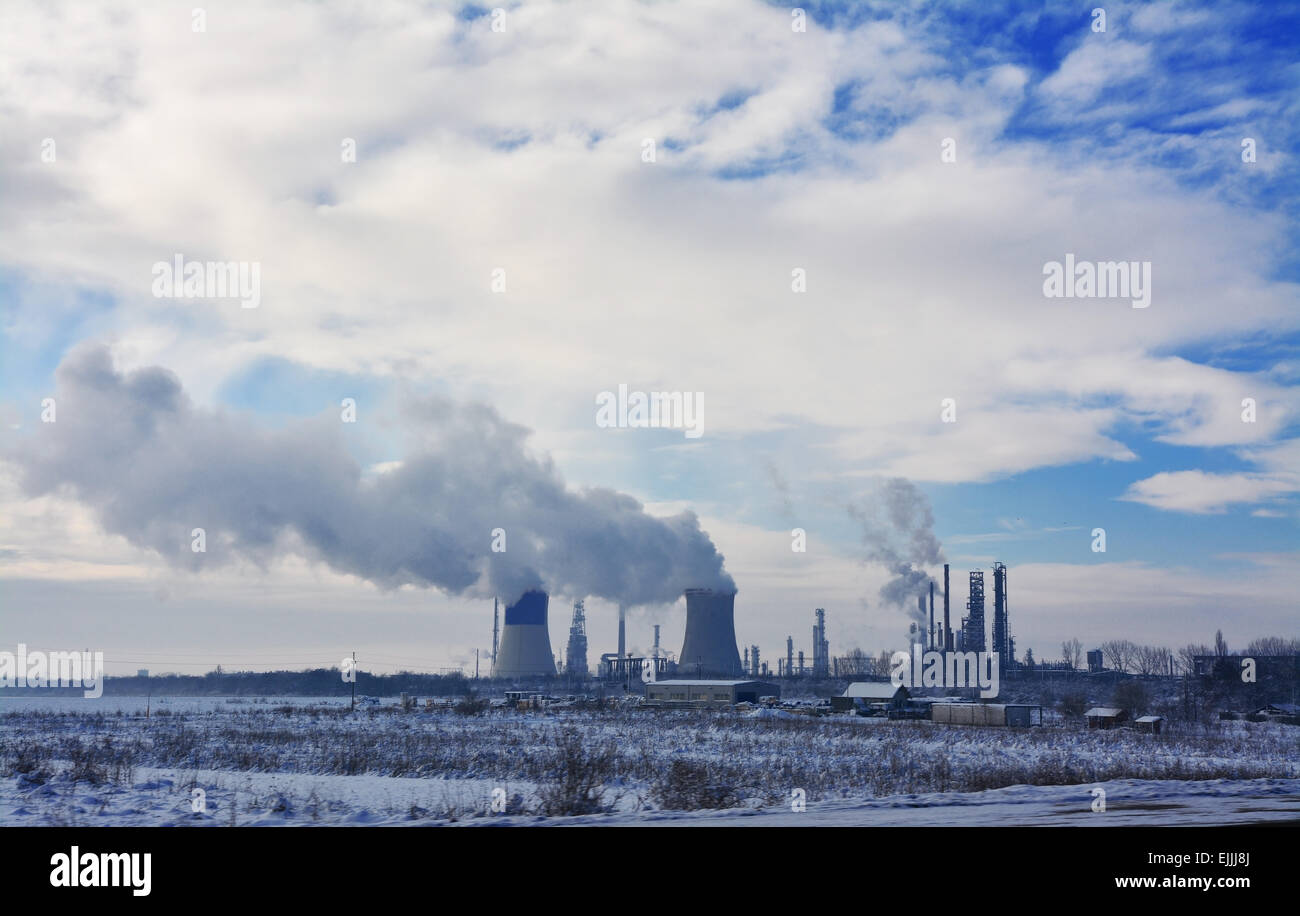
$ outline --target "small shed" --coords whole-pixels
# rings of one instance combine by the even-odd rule
[[[1292,703],[1288,703],[1279,702],[1269,704],[1256,710],[1255,714],[1269,717],[1288,716],[1293,717],[1300,716],[1300,705]]]
[[[1155,715],[1146,715],[1140,717],[1135,720],[1135,725],[1139,731],[1146,732],[1153,734],[1161,734],[1164,717]]]
[[[1005,710],[1006,725],[1013,727],[1025,727],[1042,726],[1042,705],[1018,704],[1006,704]]]
[[[1121,708],[1113,707],[1095,707],[1090,709],[1085,713],[1089,728],[1109,729],[1128,720],[1128,712]]]
[[[897,714],[906,709],[911,695],[905,686],[896,687],[889,681],[882,682],[854,682],[849,684],[840,698],[833,698],[832,709],[867,709],[871,707],[883,708],[888,712]]]

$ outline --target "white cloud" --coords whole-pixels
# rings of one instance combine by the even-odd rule
[[[1062,62],[1056,72],[1042,82],[1040,90],[1063,109],[1073,105],[1085,105],[1094,101],[1107,87],[1126,82],[1138,77],[1149,67],[1152,52],[1148,46],[1112,37],[1107,33],[1090,33]]]
[[[228,6],[209,10],[209,32],[194,35],[185,9],[123,3],[89,11],[30,3],[0,29],[0,243],[7,268],[57,285],[109,290],[119,301],[94,332],[115,341],[124,366],[164,363],[202,400],[253,360],[273,355],[321,368],[392,376],[489,399],[560,457],[569,480],[645,491],[612,456],[634,455],[660,472],[657,440],[596,432],[592,397],[624,380],[636,388],[705,391],[708,414],[701,463],[748,455],[757,439],[791,455],[790,476],[843,482],[886,473],[944,482],[987,480],[1039,467],[1135,457],[1119,431],[1140,422],[1172,445],[1251,448],[1256,472],[1176,471],[1137,482],[1125,497],[1175,511],[1213,512],[1277,498],[1295,487],[1273,442],[1300,411],[1291,375],[1236,373],[1165,355],[1191,343],[1282,333],[1297,326],[1295,286],[1270,280],[1286,217],[1234,207],[1121,159],[1081,163],[1053,143],[1007,144],[1002,131],[1026,99],[1027,71],[998,63],[958,77],[918,24],[873,23],[851,32],[791,33],[787,9],[727,2],[643,4],[617,1],[582,8],[542,1],[510,10],[506,34],[410,4]],[[1089,34],[1035,95],[1064,117],[1154,67],[1148,46]],[[153,299],[149,265],[175,253],[261,262],[263,307]],[[1155,292],[1148,310],[1109,300],[1044,300],[1041,266],[1070,252],[1081,258],[1152,260]],[[758,591],[776,587],[776,546],[727,515],[727,492],[713,505],[721,548]],[[43,295],[6,316],[6,332],[26,345],[55,323]],[[836,87],[851,85],[865,137],[847,142],[826,128]],[[870,593],[841,560],[817,571],[836,602]],[[726,182],[713,172],[768,159],[797,161],[801,171]],[[752,92],[740,107],[704,116],[725,94]],[[58,163],[39,162],[39,138],[58,139]],[[1240,423],[1241,398],[1258,399],[1258,423]],[[958,423],[939,423],[940,400],[957,399]],[[791,268],[808,269],[808,293],[790,292]],[[359,162],[340,163],[342,138],[357,139]],[[640,162],[641,140],[658,139],[659,162]],[[488,291],[494,267],[507,269],[508,293]],[[1250,103],[1229,99],[1215,113],[1243,117]],[[942,138],[957,140],[957,163],[939,161]],[[1162,27],[1154,12],[1132,17],[1147,32]],[[65,560],[83,562],[95,546],[80,543]],[[16,533],[14,545],[56,535]]]
[[[1294,475],[1288,478],[1249,473],[1213,473],[1195,470],[1163,472],[1132,484],[1122,498],[1166,510],[1203,514],[1224,512],[1233,505],[1258,503],[1300,491],[1300,483]]]

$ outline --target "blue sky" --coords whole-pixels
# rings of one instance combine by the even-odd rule
[[[605,486],[636,496],[654,512],[697,511],[749,602],[745,640],[775,645],[814,606],[830,606],[845,641],[881,649],[905,618],[878,599],[884,572],[863,561],[859,526],[846,510],[892,476],[908,478],[928,497],[946,557],[959,568],[1005,561],[1027,618],[1020,642],[1042,652],[1067,635],[1104,639],[1131,606],[1153,607],[1141,639],[1181,641],[1187,620],[1212,620],[1237,595],[1236,637],[1261,635],[1294,620],[1300,509],[1300,165],[1300,8],[1290,4],[1106,4],[1106,32],[1093,31],[1092,4],[808,3],[808,31],[795,34],[784,5],[613,3],[583,12],[543,2],[508,7],[505,32],[493,33],[486,7],[398,7],[387,20],[321,3],[267,11],[235,3],[198,36],[162,9],[128,10],[41,42],[12,28],[0,49],[20,62],[1,93],[0,406],[8,447],[40,434],[40,400],[57,392],[56,367],[80,346],[108,344],[122,370],[161,365],[176,374],[194,404],[273,429],[357,399],[363,420],[345,436],[353,459],[370,473],[404,459],[416,437],[402,419],[409,399],[431,395],[485,404],[524,427],[572,487]],[[451,664],[483,640],[463,612],[472,595],[395,596],[284,551],[262,568],[180,572],[113,531],[73,493],[32,495],[6,475],[0,540],[17,594],[48,610],[93,583],[177,607],[179,646],[198,639],[204,612],[183,610],[199,585],[240,614],[249,582],[262,582],[276,615],[307,614],[323,588],[387,610],[426,600],[444,620],[443,642],[420,650]],[[153,298],[149,266],[174,254],[260,263],[264,304]],[[1041,266],[1070,252],[1083,259],[1151,261],[1153,304],[1043,298]],[[596,428],[594,397],[623,383],[634,389],[704,392],[706,433]],[[1062,595],[1074,581],[1097,582],[1091,618]],[[809,530],[809,556],[789,557],[789,530]],[[958,401],[957,423],[938,421],[943,397]],[[1257,399],[1258,421],[1240,422],[1242,398]],[[791,269],[807,269],[807,293],[791,292]],[[1107,553],[1092,552],[1092,528],[1107,529]],[[356,141],[357,162],[339,160],[342,138]],[[41,161],[41,141],[53,137],[58,161]],[[509,276],[506,293],[491,292],[496,268]],[[24,28],[51,25],[37,4]]]

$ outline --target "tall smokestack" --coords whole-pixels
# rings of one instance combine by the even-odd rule
[[[617,652],[620,659],[626,657],[626,642],[625,637],[626,633],[625,628],[626,611],[624,605],[620,603],[618,614],[618,639]]]
[[[953,644],[950,623],[950,603],[949,580],[949,564],[944,564],[944,647],[946,651],[953,651]]]
[[[735,592],[721,592],[710,589],[689,588],[685,590],[687,613],[685,636],[679,659],[679,670],[698,676],[727,677],[742,677],[743,672],[735,635],[734,618],[734,606]]]
[[[933,649],[935,635],[934,631],[935,627],[934,608],[934,581],[931,580],[929,586],[929,648]]]
[[[547,623],[548,595],[541,590],[526,591],[514,604],[506,606],[498,656],[493,671],[493,677],[553,676],[556,672],[551,648]]]

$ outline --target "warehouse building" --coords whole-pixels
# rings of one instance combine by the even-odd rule
[[[763,697],[780,697],[780,687],[774,683],[757,680],[679,680],[675,679],[648,683],[645,692],[646,703],[657,705],[687,705],[722,706],[745,702],[756,703]]]
[[[1041,705],[1018,704],[939,703],[931,705],[931,721],[941,724],[1022,727],[1042,726],[1042,709]]]

